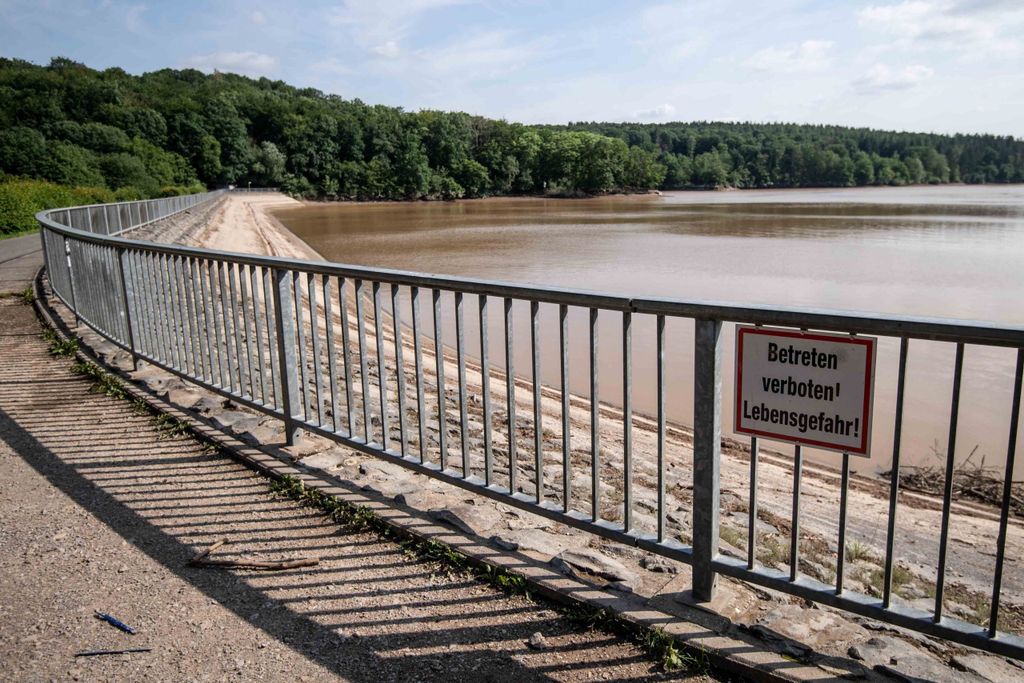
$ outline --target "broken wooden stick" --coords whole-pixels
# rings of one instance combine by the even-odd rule
[[[189,562],[189,566],[208,568],[260,569],[271,571],[277,571],[319,565],[319,558],[301,558],[290,560],[268,561],[217,559],[209,559],[208,557],[211,553],[227,543],[227,539],[220,539],[204,550],[195,555]]]
[[[203,567],[238,568],[272,570],[282,570],[319,565],[319,558],[300,558],[294,560],[266,561],[202,559],[193,564]]]
[[[75,654],[75,657],[86,657],[108,655],[114,655],[151,652],[152,648],[130,648],[132,649],[108,650],[99,650],[79,652]]]
[[[216,541],[209,547],[195,555],[189,562],[190,565],[195,565],[203,560],[211,553],[227,543],[227,539],[221,539]]]

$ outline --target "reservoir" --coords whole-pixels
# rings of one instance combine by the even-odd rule
[[[380,203],[318,203],[276,212],[275,216],[328,260],[368,266],[571,288],[624,295],[944,318],[960,318],[1024,326],[1024,185],[716,192],[688,192],[581,199],[504,198],[450,202]],[[1015,350],[970,346],[966,350],[957,441],[957,460],[1002,468],[1006,455]],[[903,462],[941,466],[948,434],[955,344],[913,340],[909,351],[903,437]],[[866,473],[886,469],[891,460],[899,340],[884,337],[879,342],[870,459],[852,459],[852,469]],[[668,319],[666,356],[667,404],[670,419],[688,425],[692,420],[692,321]],[[633,411],[655,414],[655,320],[635,314],[632,327]],[[622,403],[621,314],[606,312],[600,316],[600,399],[610,404]],[[587,311],[570,309],[570,383],[573,392],[586,397],[589,388]],[[559,387],[558,310],[541,306],[541,376],[544,384]],[[723,326],[723,434],[731,435],[735,325]],[[529,304],[515,303],[516,374],[530,376]],[[490,358],[497,367],[503,365],[500,300],[490,303]],[[479,354],[475,301],[466,301],[467,347],[471,355]],[[451,315],[445,315],[446,344],[455,341]],[[838,464],[839,454],[817,452],[814,459]],[[431,329],[429,297],[423,307],[425,328]]]

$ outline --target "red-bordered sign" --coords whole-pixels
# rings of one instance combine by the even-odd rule
[[[737,325],[736,353],[735,432],[858,455],[868,456],[870,442],[876,339],[869,337],[803,332],[792,330]]]

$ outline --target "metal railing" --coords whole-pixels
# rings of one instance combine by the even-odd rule
[[[133,355],[260,412],[283,419],[289,440],[302,429],[431,477],[585,531],[693,565],[693,596],[709,600],[719,573],[869,617],[1008,656],[1024,659],[1024,639],[997,631],[1024,363],[1024,328],[968,322],[613,296],[578,291],[224,252],[130,240],[114,235],[219,196],[215,194],[47,211],[38,214],[52,291],[86,324]],[[800,509],[803,452],[796,446],[788,573],[760,565],[756,561],[759,445],[751,440],[747,559],[719,554],[722,329],[726,322],[889,336],[900,340],[897,399],[893,420],[895,472],[899,471],[907,354],[912,340],[935,340],[955,345],[956,356],[934,606],[931,612],[893,603],[893,581],[899,476],[891,480],[881,596],[872,597],[843,587],[850,457],[842,458],[835,581],[831,585],[800,573]],[[952,473],[965,344],[1017,348],[1007,457],[988,624],[978,626],[946,616],[944,606]],[[667,464],[683,455],[669,452],[665,396],[666,320],[692,320],[694,356],[691,541],[667,515]],[[656,364],[655,462],[637,462],[632,451],[638,428],[632,408],[632,334],[634,317],[652,318]],[[611,317],[621,326],[623,409],[610,414],[599,398],[599,323]],[[584,399],[569,392],[569,316],[586,321],[590,396]],[[556,312],[560,387],[541,386],[541,308]],[[514,310],[528,309],[529,379],[516,375]],[[466,298],[473,300],[480,360],[467,362]],[[447,310],[455,317],[455,348],[446,350],[442,320]],[[489,336],[499,329],[504,367],[492,366]],[[603,434],[610,426],[621,429],[621,449]],[[570,419],[574,412],[590,421],[582,431]],[[422,307],[429,307],[432,335],[425,325]],[[646,502],[652,515],[640,515],[639,502]],[[533,399],[520,406],[516,393]]]

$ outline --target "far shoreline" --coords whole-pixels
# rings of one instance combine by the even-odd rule
[[[366,200],[354,199],[294,198],[303,206],[347,205],[356,206],[390,205],[406,206],[418,203],[429,204],[445,204],[478,203],[521,200],[528,201],[588,202],[598,200],[624,201],[630,199],[656,199],[671,195],[691,194],[695,196],[712,196],[724,194],[751,195],[766,193],[839,193],[871,191],[885,192],[889,191],[935,189],[994,188],[1008,188],[1023,187],[1024,183],[959,183],[934,184],[924,183],[901,185],[869,185],[846,187],[817,186],[813,187],[789,187],[739,188],[735,187],[703,188],[696,187],[665,190],[652,190],[644,192],[613,192],[597,194],[566,195],[562,194],[511,194],[451,199],[435,199],[427,198]]]

